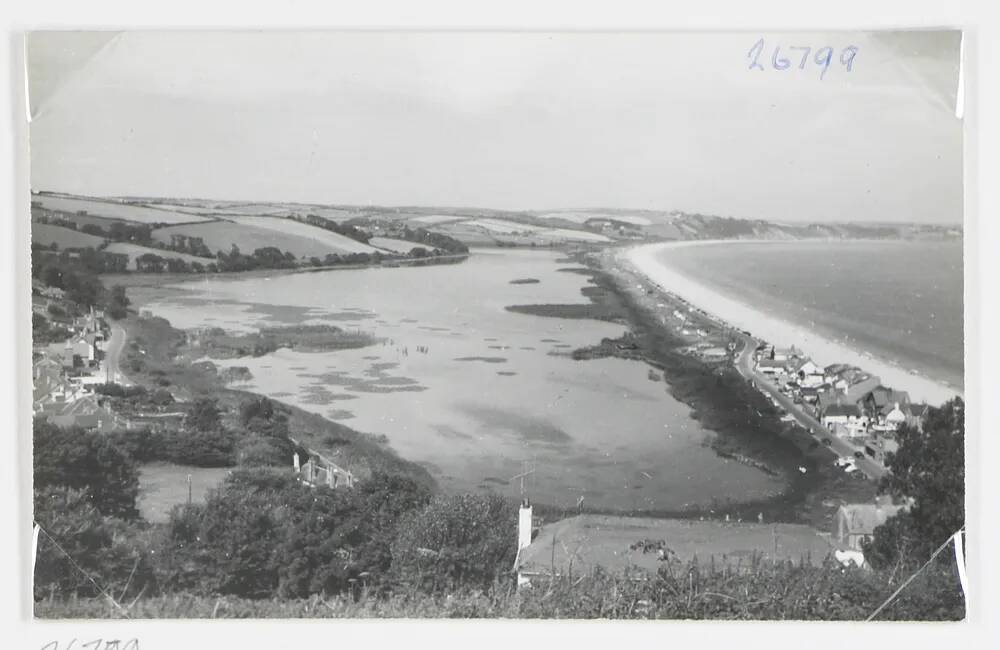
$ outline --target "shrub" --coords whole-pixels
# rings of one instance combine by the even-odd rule
[[[221,415],[216,399],[212,398],[200,398],[195,400],[187,414],[184,421],[184,427],[190,431],[195,431],[203,433],[215,432],[221,428]]]
[[[34,425],[33,471],[35,490],[51,486],[63,486],[86,491],[96,509],[105,515],[131,519],[139,516],[135,501],[138,493],[138,472],[134,460],[116,444],[115,439],[77,427],[61,428],[36,419]]]
[[[394,578],[409,586],[433,592],[462,585],[487,589],[499,578],[510,573],[516,554],[517,506],[498,495],[465,494],[437,497],[423,509],[407,516],[399,523],[397,535],[392,545],[392,573]]]
[[[306,458],[306,452],[298,448],[287,438],[275,438],[252,434],[240,439],[235,450],[235,456],[240,466],[248,467],[275,466],[290,468],[292,464],[293,455],[298,452],[302,458]]]
[[[94,597],[105,595],[118,599],[139,593],[152,581],[152,567],[145,546],[124,521],[104,516],[94,507],[92,496],[84,490],[49,485],[34,491],[34,520],[46,532],[39,536],[34,579],[34,598],[75,596]]]
[[[229,431],[224,429],[213,431],[188,430],[170,431],[165,438],[165,449],[166,459],[176,463],[201,467],[228,467],[235,464],[236,435]]]

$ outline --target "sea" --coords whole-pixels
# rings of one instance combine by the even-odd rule
[[[959,392],[964,389],[963,251],[961,241],[837,241],[742,242],[671,248],[658,252],[658,260],[721,294],[887,362],[956,388]]]

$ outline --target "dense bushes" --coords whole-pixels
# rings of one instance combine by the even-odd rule
[[[75,259],[65,252],[58,254],[39,254],[39,250],[32,248],[32,278],[37,279],[47,286],[62,289],[67,300],[81,306],[98,305],[105,289],[96,275],[105,269],[88,268],[87,263],[90,258],[81,255]]]
[[[887,467],[892,471],[883,477],[880,487],[895,497],[912,499],[912,507],[875,529],[873,541],[865,547],[865,555],[873,565],[887,567],[897,564],[904,566],[921,564],[929,558],[936,548],[965,525],[965,510],[964,401],[956,398],[937,408],[930,409],[920,429],[904,425],[896,434],[899,450],[888,455]]]
[[[107,382],[108,383],[97,384],[92,387],[95,393],[106,396],[125,399],[142,398],[148,396],[148,390],[143,386],[139,385],[125,386],[117,383]]]
[[[464,586],[487,588],[504,575],[509,577],[516,555],[515,536],[517,528],[517,506],[498,495],[465,494],[437,497],[423,509],[413,512],[401,521],[392,548],[392,572],[397,581],[432,592]]]
[[[36,562],[35,597],[99,596],[105,590],[112,590],[115,598],[134,593],[146,586],[152,575],[142,531],[132,522],[137,516],[138,473],[133,459],[110,438],[78,428],[63,429],[36,419],[34,423],[33,469],[34,473],[34,520],[44,532],[40,536]]]
[[[421,228],[412,229],[407,226],[397,235],[402,239],[427,245],[435,249],[452,254],[461,254],[469,252],[468,247],[460,241],[448,235],[442,233],[434,232]]]
[[[94,506],[92,497],[87,491],[52,485],[35,489],[34,504],[34,519],[44,532],[39,537],[35,567],[34,588],[35,598],[76,595],[95,597],[107,594],[118,599],[136,594],[152,580],[152,566],[141,537],[131,526],[121,519],[105,516]]]
[[[32,341],[33,345],[41,345],[59,342],[63,342],[72,335],[72,330],[65,325],[57,322],[51,322],[43,315],[34,311],[32,314]]]
[[[33,472],[35,489],[39,490],[50,486],[63,486],[84,491],[96,509],[103,515],[132,519],[138,516],[135,502],[138,491],[138,471],[134,460],[108,437],[76,427],[61,428],[38,419],[34,421]]]
[[[203,593],[232,594],[250,598],[299,597],[320,593],[333,594],[348,588],[354,580],[376,580],[389,566],[386,540],[391,539],[399,515],[426,502],[426,490],[410,481],[376,475],[367,487],[356,490],[335,490],[325,487],[306,488],[290,471],[240,469],[233,472],[221,488],[210,495],[205,504],[175,508],[158,554],[162,583],[169,589],[188,589]]]
[[[294,214],[290,217],[295,220],[337,233],[361,243],[368,244],[372,236],[371,234],[353,225],[345,223],[339,223],[334,220],[311,214],[303,215]]]

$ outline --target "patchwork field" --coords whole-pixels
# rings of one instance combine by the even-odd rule
[[[364,215],[364,211],[342,208],[335,208],[315,206],[310,206],[298,211],[299,213],[312,214],[326,218],[337,222],[341,222]]]
[[[475,225],[483,228],[491,232],[505,234],[528,233],[532,233],[544,230],[543,228],[539,227],[501,219],[477,219],[467,222],[470,225]]]
[[[72,213],[78,213],[84,210],[87,215],[98,216],[150,224],[159,223],[172,224],[205,221],[205,217],[141,205],[127,204],[90,199],[84,199],[44,195],[33,195],[32,202],[39,204],[48,209]]]
[[[417,222],[423,224],[436,224],[453,222],[466,220],[466,217],[451,215],[424,215],[411,218],[410,221]]]
[[[288,236],[312,240],[320,243],[328,247],[328,251],[340,254],[361,253],[371,253],[375,251],[373,247],[362,243],[340,234],[287,218],[259,216],[242,216],[231,218],[235,223],[248,225]]]
[[[539,231],[533,234],[533,236],[552,242],[569,241],[606,242],[612,241],[607,237],[600,234],[583,231],[567,229],[554,228]]]
[[[181,212],[190,214],[208,216],[216,214],[228,209],[224,207],[217,207],[213,205],[192,205],[162,203],[148,204],[151,208]]]
[[[54,242],[60,249],[97,247],[104,242],[102,238],[55,225],[32,222],[31,227],[31,239],[32,243],[49,246]]]
[[[137,258],[147,253],[151,253],[164,258],[177,259],[181,259],[187,262],[198,262],[202,264],[206,264],[214,262],[215,258],[205,258],[173,251],[164,250],[126,243],[117,242],[107,245],[106,252],[126,254],[130,256],[129,265],[130,269],[135,270]]]
[[[646,217],[599,212],[576,212],[568,211],[566,212],[553,212],[537,215],[542,219],[560,219],[580,224],[582,224],[592,219],[611,219],[625,223],[641,226],[645,226],[652,225],[653,221]]]
[[[307,257],[316,256],[321,258],[328,254],[342,254],[343,250],[340,246],[332,246],[311,236],[306,236],[283,233],[278,230],[232,221],[215,221],[203,223],[164,227],[153,232],[154,239],[168,243],[172,234],[181,234],[203,238],[206,245],[213,252],[222,251],[229,252],[232,246],[236,245],[243,253],[249,254],[258,248],[273,246],[281,250],[290,252],[299,257]],[[311,228],[310,235],[313,230],[319,233],[326,232],[318,228]]]

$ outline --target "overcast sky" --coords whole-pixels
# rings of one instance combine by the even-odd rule
[[[28,42],[32,188],[92,195],[128,195],[392,205],[474,206],[519,209],[610,207],[679,210],[775,220],[852,220],[958,222],[962,219],[962,125],[955,108],[960,40],[956,33],[860,34],[627,34],[179,32],[83,33],[33,33]],[[774,71],[770,60],[775,46],[834,47],[834,60],[822,80],[812,56],[803,71],[796,51],[790,69]],[[766,71],[749,70],[748,51],[762,35],[767,46],[759,59]],[[848,44],[859,48],[850,72],[837,59]]]

